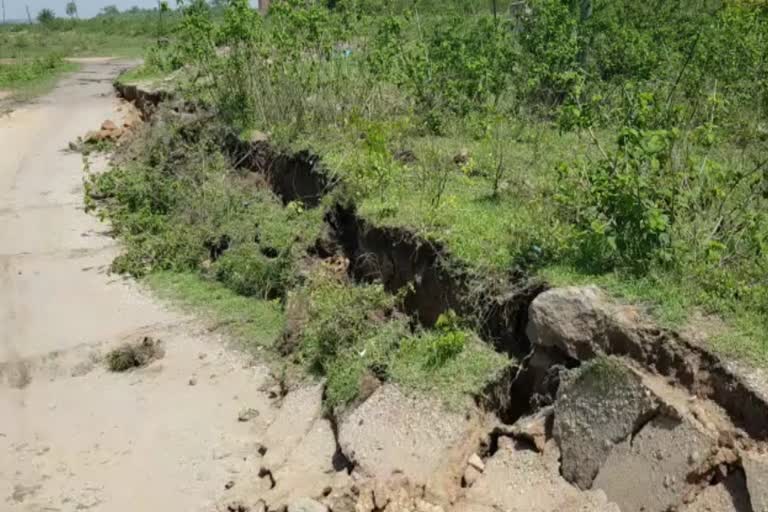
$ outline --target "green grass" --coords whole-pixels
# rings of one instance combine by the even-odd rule
[[[694,283],[687,282],[673,273],[652,273],[643,277],[629,277],[619,273],[589,274],[569,266],[553,265],[540,270],[540,275],[553,286],[567,286],[598,285],[618,301],[639,306],[663,327],[681,331],[691,330],[700,335],[710,348],[719,353],[759,367],[768,367],[768,340],[764,335],[766,329],[764,317],[752,311],[731,304],[707,305],[709,300]]]
[[[477,395],[505,369],[515,362],[496,351],[473,335],[468,335],[468,340],[461,352],[437,366],[430,364],[429,339],[439,335],[433,331],[427,331],[419,336],[405,340],[393,357],[390,370],[393,381],[398,383],[405,389],[434,395],[443,401],[449,408],[456,409],[465,406],[470,396]]]
[[[158,272],[150,274],[144,278],[144,282],[160,297],[178,305],[189,311],[197,314],[210,321],[212,325],[223,330],[230,335],[249,351],[266,351],[273,348],[283,330],[284,316],[279,302],[246,297],[237,294],[218,282],[206,279],[198,274],[191,273]]]
[[[0,58],[25,58],[42,57],[54,53],[71,57],[127,57],[138,58],[142,56],[145,50],[154,40],[150,37],[125,35],[117,33],[90,33],[79,30],[49,31],[36,27],[29,29],[11,32],[0,28]]]
[[[61,75],[65,73],[77,70],[79,66],[75,63],[65,61],[58,56],[48,56],[48,57],[20,59],[11,63],[0,63],[0,90],[11,91],[14,100],[24,100],[41,94],[51,89]]]

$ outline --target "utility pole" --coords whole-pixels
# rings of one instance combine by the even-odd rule
[[[5,0],[1,0],[2,6],[2,19],[4,25],[6,22],[6,15],[5,4]]]
[[[497,19],[497,0],[492,0],[492,6],[494,19]]]
[[[32,23],[32,19],[30,14],[29,7],[30,6],[26,5],[26,11],[28,19],[29,24],[31,25]]]

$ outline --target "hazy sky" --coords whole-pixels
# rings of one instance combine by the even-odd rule
[[[7,19],[26,19],[25,5],[28,5],[33,18],[41,9],[46,8],[53,9],[57,16],[65,16],[65,8],[68,0],[5,0],[6,12]],[[133,6],[138,6],[144,8],[157,6],[157,0],[75,0],[77,5],[79,14],[81,18],[91,17],[97,14],[105,5],[116,5],[121,11],[129,8]],[[170,0],[168,4],[175,8],[176,0]],[[254,4],[257,2],[253,1],[250,3]]]
[[[6,12],[7,19],[26,19],[25,5],[28,5],[33,18],[41,9],[46,8],[53,9],[57,16],[65,16],[65,6],[69,0],[5,0]],[[153,7],[157,5],[157,0],[75,0],[77,5],[80,17],[90,17],[96,15],[100,9],[107,5],[115,5],[121,10],[127,9],[134,5],[141,7]],[[175,0],[168,3],[175,6]]]

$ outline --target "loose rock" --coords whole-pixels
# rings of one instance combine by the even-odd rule
[[[610,312],[609,303],[601,290],[593,286],[586,287],[569,287],[552,289],[537,296],[530,306],[527,334],[534,345],[545,347],[555,347],[572,358],[586,360],[601,352],[606,342],[606,328]]]
[[[548,438],[548,423],[551,428],[551,422],[553,419],[553,407],[549,406],[542,409],[534,415],[518,419],[510,428],[509,433],[516,438],[531,442],[538,452],[544,452]]]
[[[247,422],[259,416],[259,411],[255,409],[251,408],[244,408],[239,412],[238,417],[238,422]]]
[[[589,489],[595,477],[616,443],[623,442],[656,408],[655,401],[641,383],[641,379],[615,358],[599,358],[581,367],[566,377],[560,388],[554,408],[553,434],[562,453],[562,475],[581,489]]]
[[[482,473],[485,469],[485,465],[481,458],[475,453],[473,453],[468,460],[468,464],[473,467],[477,470]]]

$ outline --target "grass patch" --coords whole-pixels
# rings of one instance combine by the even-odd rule
[[[220,283],[205,278],[196,273],[157,272],[145,276],[144,281],[158,296],[178,305],[189,311],[203,316],[235,338],[248,350],[260,350],[273,348],[282,333],[284,324],[284,316],[279,302],[252,298],[239,295]]]
[[[15,59],[11,62],[0,62],[0,88],[12,91],[15,100],[24,100],[44,93],[51,89],[62,74],[77,70],[79,66],[75,63],[67,62],[58,55],[48,55],[43,57]]]
[[[465,405],[468,397],[476,395],[498,376],[502,370],[510,366],[514,362],[505,356],[495,351],[487,344],[478,339],[473,333],[462,333],[467,338],[461,349],[450,357],[442,359],[439,364],[435,364],[435,344],[440,342],[445,333],[438,331],[425,331],[403,341],[401,347],[394,355],[391,367],[392,380],[402,385],[404,389],[409,389],[420,392],[428,392],[438,397],[451,408],[458,409]]]

